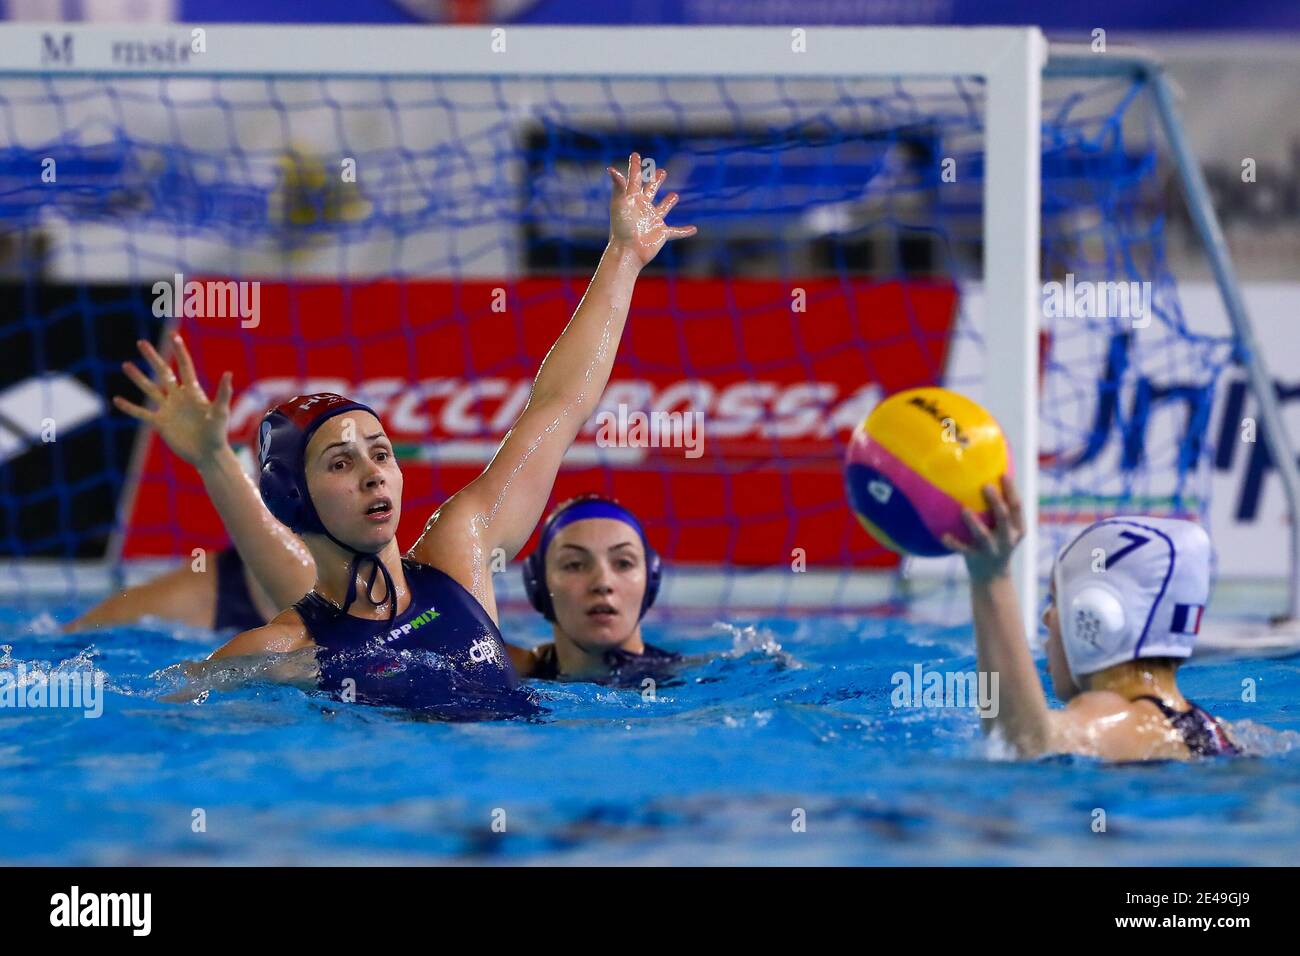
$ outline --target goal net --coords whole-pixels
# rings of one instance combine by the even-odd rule
[[[768,30],[698,31],[656,60],[644,32],[578,31],[565,59],[540,31],[511,30],[496,52],[488,30],[341,31],[246,28],[206,32],[200,52],[188,27],[150,34],[9,27],[0,40],[24,67],[0,76],[0,338],[11,357],[0,374],[4,549],[12,589],[86,587],[77,569],[142,567],[224,545],[224,533],[194,473],[107,403],[111,394],[136,395],[118,367],[141,337],[159,343],[172,327],[184,333],[208,388],[229,368],[236,374],[230,441],[246,450],[268,405],[296,393],[333,389],[374,405],[393,439],[406,482],[400,544],[411,545],[427,515],[482,468],[525,401],[538,364],[578,302],[607,238],[608,177],[602,171],[636,149],[683,197],[671,219],[699,226],[698,237],[667,246],[639,281],[610,384],[556,480],[553,501],[587,490],[614,495],[639,514],[670,569],[668,596],[710,607],[856,606],[889,593],[898,560],[864,533],[845,506],[841,463],[847,435],[881,397],[907,387],[940,383],[986,403],[1003,422],[1038,511],[1022,591],[1074,529],[1107,513],[1205,515],[1212,448],[1205,431],[1219,376],[1236,354],[1231,328],[1206,328],[1184,314],[1163,241],[1169,185],[1146,79],[1135,75],[1038,79],[1044,46],[1034,30],[856,30],[856,43]]]

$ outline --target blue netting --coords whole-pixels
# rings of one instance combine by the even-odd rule
[[[977,397],[993,370],[983,365],[981,292],[985,91],[978,80],[469,79],[207,78],[0,78],[0,347],[21,359],[0,373],[0,419],[5,431],[0,548],[10,556],[95,557],[115,542],[136,427],[102,403],[108,394],[133,394],[118,368],[140,336],[157,340],[164,322],[151,312],[152,284],[178,274],[344,287],[340,322],[319,324],[291,296],[286,331],[208,328],[205,348],[237,347],[250,405],[274,397],[266,376],[304,381],[322,350],[334,350],[340,388],[379,388],[359,346],[376,339],[401,353],[383,373],[419,382],[419,341],[432,328],[463,356],[458,389],[509,378],[525,346],[487,356],[464,333],[477,319],[474,304],[453,291],[453,312],[430,316],[399,294],[399,326],[382,329],[348,304],[355,288],[377,280],[503,283],[512,293],[512,334],[524,339],[531,313],[568,293],[526,284],[530,277],[565,276],[584,282],[605,243],[607,188],[601,169],[635,148],[671,169],[684,220],[701,227],[698,239],[668,247],[649,271],[671,290],[653,312],[655,349],[625,339],[622,374],[660,383],[667,374],[716,393],[736,380],[819,383],[831,367],[877,381],[909,339],[943,357],[946,384]],[[1045,316],[1042,397],[1044,556],[1082,519],[1114,512],[1204,513],[1212,449],[1202,436],[1219,373],[1232,358],[1232,338],[1184,317],[1164,250],[1165,181],[1142,82],[1048,82],[1043,109],[1043,282],[1149,284],[1149,315]],[[782,435],[790,416],[774,398],[733,421],[711,406],[722,429],[744,427],[749,441],[708,462],[719,506],[706,512],[673,496],[680,464],[660,457],[633,463],[595,452],[583,481],[616,489],[631,466],[657,475],[663,499],[648,521],[669,552],[688,558],[687,538],[708,535],[750,567],[764,564],[752,541],[767,542],[771,567],[786,567],[803,534],[828,543],[811,559],[827,567],[861,561],[874,547],[850,522],[841,501],[807,499],[803,475],[836,473],[842,430],[793,451]],[[960,307],[950,336],[905,312],[896,335],[871,331],[878,316],[853,314],[852,296],[820,300],[860,332],[819,344],[816,313],[775,312],[747,297],[752,284],[819,281],[957,285]],[[433,478],[407,510],[426,514],[455,488],[456,464],[413,439],[407,454],[433,463]],[[718,308],[698,309],[672,289],[705,279],[720,283],[728,346],[712,352],[698,337],[718,330]],[[52,443],[39,440],[39,423],[79,402],[90,409]],[[178,490],[147,530],[155,547],[186,500]],[[837,393],[819,395],[821,417],[844,414],[849,382],[840,380]],[[483,411],[477,429],[455,437],[467,446],[492,439],[493,415]],[[769,356],[759,340],[775,333],[793,347]],[[171,550],[187,554],[193,542],[177,531]],[[48,159],[58,178],[41,179]]]

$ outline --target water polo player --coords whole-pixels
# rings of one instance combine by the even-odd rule
[[[1001,492],[989,485],[984,491],[994,519],[990,530],[967,508],[962,515],[975,543],[967,545],[948,535],[944,543],[963,554],[970,574],[979,671],[999,674],[998,714],[982,723],[993,726],[1024,756],[1073,753],[1126,761],[1237,754],[1238,750],[1220,721],[1182,697],[1174,672],[1191,654],[1209,593],[1211,548],[1207,533],[1194,522],[1166,518],[1114,517],[1092,524],[1061,550],[1053,566],[1050,606],[1045,613],[1049,670],[1055,694],[1068,704],[1063,710],[1049,710],[1023,630],[1019,608],[1007,565],[1023,534],[1023,513],[1013,481],[1004,477]]]
[[[269,411],[259,430],[260,492],[272,515],[302,536],[316,563],[316,579],[312,591],[265,626],[241,633],[214,654],[213,659],[314,650],[320,687],[364,700],[424,706],[430,701],[511,690],[518,679],[500,635],[489,564],[498,552],[513,557],[527,540],[544,507],[563,456],[594,407],[608,379],[638,274],[668,240],[695,234],[694,227],[669,227],[662,221],[678,200],[672,193],[656,206],[654,198],[667,173],[661,168],[650,183],[641,183],[639,155],[631,154],[626,175],[609,168],[615,187],[611,203],[609,242],[584,298],[540,367],[528,403],[485,471],[438,509],[407,556],[400,556],[395,538],[401,511],[402,475],[380,420],[367,406],[334,394],[299,396]]]
[[[121,411],[153,427],[173,453],[196,469],[233,543],[196,571],[192,562],[108,598],[65,627],[66,631],[104,627],[152,615],[198,627],[242,631],[261,626],[308,591],[315,577],[313,560],[300,539],[271,518],[229,443],[227,431],[232,388],[229,372],[223,377],[212,400],[199,384],[193,362],[181,335],[173,335],[177,371],[146,340],[136,344],[156,376],[153,381],[130,362],[122,363],[125,373],[155,407],[145,408],[116,395],[112,401]]]
[[[663,566],[636,516],[611,499],[588,493],[558,506],[544,523],[537,547],[522,564],[523,583],[530,602],[552,625],[553,641],[529,652],[515,651],[515,662],[521,676],[542,679],[572,679],[635,685],[646,677],[658,679],[670,675],[682,657],[644,642],[640,624],[658,594]]]
[[[191,564],[163,573],[108,597],[62,628],[66,632],[90,630],[136,622],[148,616],[175,622],[191,627],[223,631],[241,631],[263,625],[277,614],[279,609],[261,588],[234,546],[217,551],[210,572],[193,570]]]

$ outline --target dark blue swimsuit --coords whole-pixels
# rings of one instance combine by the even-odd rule
[[[219,553],[217,559],[217,590],[213,629],[221,631],[232,629],[238,632],[249,630],[265,625],[267,621],[254,605],[244,574],[244,565],[236,549],[228,548]]]
[[[319,687],[345,699],[352,690],[358,702],[416,709],[442,718],[469,719],[516,716],[538,712],[531,694],[521,687],[498,628],[477,600],[452,577],[433,567],[404,557],[401,561],[411,598],[408,608],[391,621],[350,616],[312,590],[294,606],[318,647]]]
[[[1236,756],[1241,752],[1227,735],[1218,720],[1197,705],[1189,701],[1190,709],[1180,713],[1156,697],[1147,695],[1135,699],[1153,702],[1180,734],[1189,751],[1195,756]]]
[[[619,649],[612,649],[605,653],[604,660],[609,670],[608,675],[588,681],[622,687],[633,687],[639,685],[646,677],[659,681],[672,678],[681,667],[684,659],[679,654],[656,647],[647,643],[642,654],[636,654]],[[529,677],[542,680],[561,680],[557,651],[553,642],[535,650],[537,662]]]

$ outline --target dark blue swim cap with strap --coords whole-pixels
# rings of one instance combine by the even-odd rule
[[[376,565],[366,585],[367,597],[375,607],[381,603],[373,597],[373,588],[377,575],[382,573],[391,599],[390,620],[396,615],[396,593],[391,576],[377,552],[363,552],[339,540],[323,524],[309,494],[305,466],[306,448],[313,434],[329,419],[350,411],[375,412],[369,406],[334,393],[317,393],[312,395],[296,396],[268,410],[261,423],[258,436],[258,451],[260,467],[259,491],[263,501],[272,515],[296,533],[320,533],[354,556],[349,572],[349,586],[343,609],[345,613],[356,598],[356,573],[362,561],[369,559]]]
[[[642,618],[655,601],[660,588],[662,576],[662,564],[659,556],[650,545],[640,522],[633,514],[616,501],[589,493],[567,501],[557,507],[546,520],[543,526],[537,548],[523,561],[522,570],[524,588],[532,606],[551,622],[556,620],[554,608],[546,581],[545,556],[550,543],[562,528],[579,521],[600,518],[608,518],[627,524],[636,532],[642,543],[645,553],[647,570],[645,591],[638,619]]]

